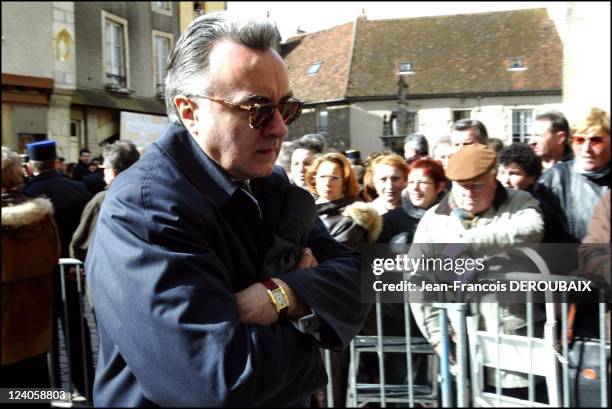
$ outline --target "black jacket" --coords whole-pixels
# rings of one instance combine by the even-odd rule
[[[81,181],[87,176],[91,174],[88,165],[81,161],[79,161],[77,165],[74,167],[72,175],[73,180],[80,181]]]
[[[611,176],[609,170],[590,174],[579,174],[574,169],[574,160],[566,162],[560,162],[542,174],[532,190],[532,194],[542,203],[544,214],[553,215],[556,221],[549,223],[547,219],[547,228],[552,225],[555,231],[552,238],[544,238],[548,242],[569,242],[580,243],[587,233],[587,226],[591,219],[594,208],[604,193],[610,188]]]
[[[104,173],[101,171],[97,171],[92,173],[91,173],[83,178],[82,182],[84,183],[88,190],[93,196],[100,192],[103,191],[106,186],[106,183],[104,179]]]
[[[53,204],[54,210],[54,218],[58,227],[62,251],[61,252],[61,257],[69,257],[69,245],[73,234],[79,224],[81,215],[84,208],[87,203],[92,197],[83,183],[72,180],[68,178],[56,171],[47,171],[31,178],[24,188],[23,193],[30,197],[36,197],[44,195],[50,199]]]
[[[355,202],[355,199],[343,198],[330,202],[315,205],[317,213],[327,228],[331,235],[335,239],[339,242],[351,248],[356,249],[362,244],[367,242],[367,230],[356,222],[351,217],[342,215],[345,208]]]
[[[402,206],[391,210],[383,215],[383,229],[378,241],[380,243],[387,243],[408,244],[412,243],[414,235],[416,231],[419,222],[425,213],[427,209],[418,208],[413,206],[406,195],[402,193]],[[438,196],[435,201],[430,207],[440,202],[447,192],[443,190]]]

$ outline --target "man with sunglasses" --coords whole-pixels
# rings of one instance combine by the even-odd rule
[[[572,136],[570,141],[574,159],[566,162],[559,162],[547,171],[543,173],[533,190],[534,194],[545,198],[555,207],[554,211],[564,218],[555,242],[570,242],[579,243],[585,237],[594,207],[610,185],[610,158],[611,154],[610,137],[610,113],[598,108],[592,108],[588,113],[572,130]]]
[[[289,124],[299,117],[303,104],[292,96],[284,62],[276,50],[277,31],[269,22],[241,22],[222,12],[199,17],[183,32],[170,56],[166,81],[166,101],[170,124],[140,160],[115,179],[103,204],[85,265],[99,325],[100,349],[94,389],[95,406],[305,406],[310,395],[325,385],[326,377],[318,347],[345,348],[361,327],[371,305],[360,303],[360,256],[334,241],[318,218],[309,235],[303,255],[292,271],[270,277],[264,276],[262,266],[274,239],[284,190],[291,185],[285,173],[274,165]]]

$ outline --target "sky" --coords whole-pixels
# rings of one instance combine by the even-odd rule
[[[379,19],[402,18],[482,12],[545,7],[551,2],[384,2],[335,2],[331,1],[309,2],[253,2],[227,1],[227,10],[246,16],[261,17],[269,17],[277,26],[281,34],[283,41],[296,34],[297,27],[307,32],[317,31],[352,21],[364,11],[368,19]]]

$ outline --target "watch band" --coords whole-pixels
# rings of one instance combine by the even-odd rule
[[[279,315],[279,320],[285,319],[287,315],[287,311],[289,307],[289,301],[283,289],[276,284],[271,278],[267,278],[261,282],[267,289],[271,300],[276,310]],[[275,294],[280,294],[284,299],[284,306],[279,308],[278,302],[276,300]]]

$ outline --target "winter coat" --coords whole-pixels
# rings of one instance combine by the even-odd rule
[[[103,190],[95,195],[86,205],[81,216],[80,222],[72,237],[70,244],[70,257],[83,261],[85,261],[90,243],[99,214],[102,203],[106,196],[108,190]]]
[[[499,253],[509,248],[509,245],[528,242],[536,243],[541,241],[544,231],[544,224],[538,201],[528,192],[505,189],[501,184],[497,183],[496,193],[491,207],[468,223],[463,223],[453,210],[452,193],[448,194],[439,204],[427,210],[417,228],[413,243],[468,243],[473,245],[475,250],[490,255]],[[411,308],[414,317],[422,333],[435,348],[440,342],[439,309],[428,303],[412,303]],[[522,304],[500,304],[501,334],[521,334],[526,328],[526,306]],[[482,303],[478,306],[481,317],[481,326],[484,330],[495,333],[496,329],[493,324],[495,317],[495,303]],[[527,379],[524,375],[502,370],[502,387],[527,387]],[[544,311],[534,307],[534,323],[541,325],[544,318]],[[495,382],[494,371],[488,371],[487,383]],[[427,245],[420,246],[420,251],[427,253]],[[410,257],[420,257],[411,249]],[[449,313],[449,319],[453,324],[455,316]],[[458,328],[456,322],[452,326]]]
[[[608,190],[596,206],[593,212],[593,216],[588,228],[587,233],[579,250],[580,271],[580,275],[594,280],[600,284],[610,286],[610,257],[611,229],[610,225],[611,211],[611,192]]]
[[[586,173],[578,173],[574,160],[566,162],[559,162],[541,175],[533,189],[533,193],[537,198],[541,198],[550,204],[551,208],[544,211],[562,216],[561,225],[562,230],[557,236],[561,236],[559,242],[569,242],[580,243],[587,233],[587,226],[591,219],[595,205],[610,186],[611,178],[609,167],[598,172]]]
[[[356,249],[363,244],[376,242],[382,230],[382,218],[375,209],[366,203],[347,198],[342,198],[331,202],[317,204],[317,213],[330,232],[331,236],[339,242],[351,248]]]
[[[55,171],[48,171],[33,177],[24,187],[23,192],[26,196],[33,197],[45,196],[51,200],[54,210],[54,218],[59,231],[62,253],[62,257],[69,257],[69,248],[71,239],[74,232],[79,224],[82,211],[87,203],[93,198],[83,183],[72,180]]]
[[[382,232],[378,240],[381,243],[395,243],[408,244],[412,243],[418,224],[425,213],[427,209],[423,209],[412,205],[404,190],[402,194],[402,207],[393,209],[383,215],[383,227]],[[435,202],[432,206],[438,203],[446,193],[442,192],[437,198]]]
[[[60,255],[60,246],[57,227],[53,219],[53,207],[50,200],[44,198],[30,199],[19,193],[2,193],[2,365],[14,363],[47,352],[51,344],[52,334],[53,293],[52,274]]]

